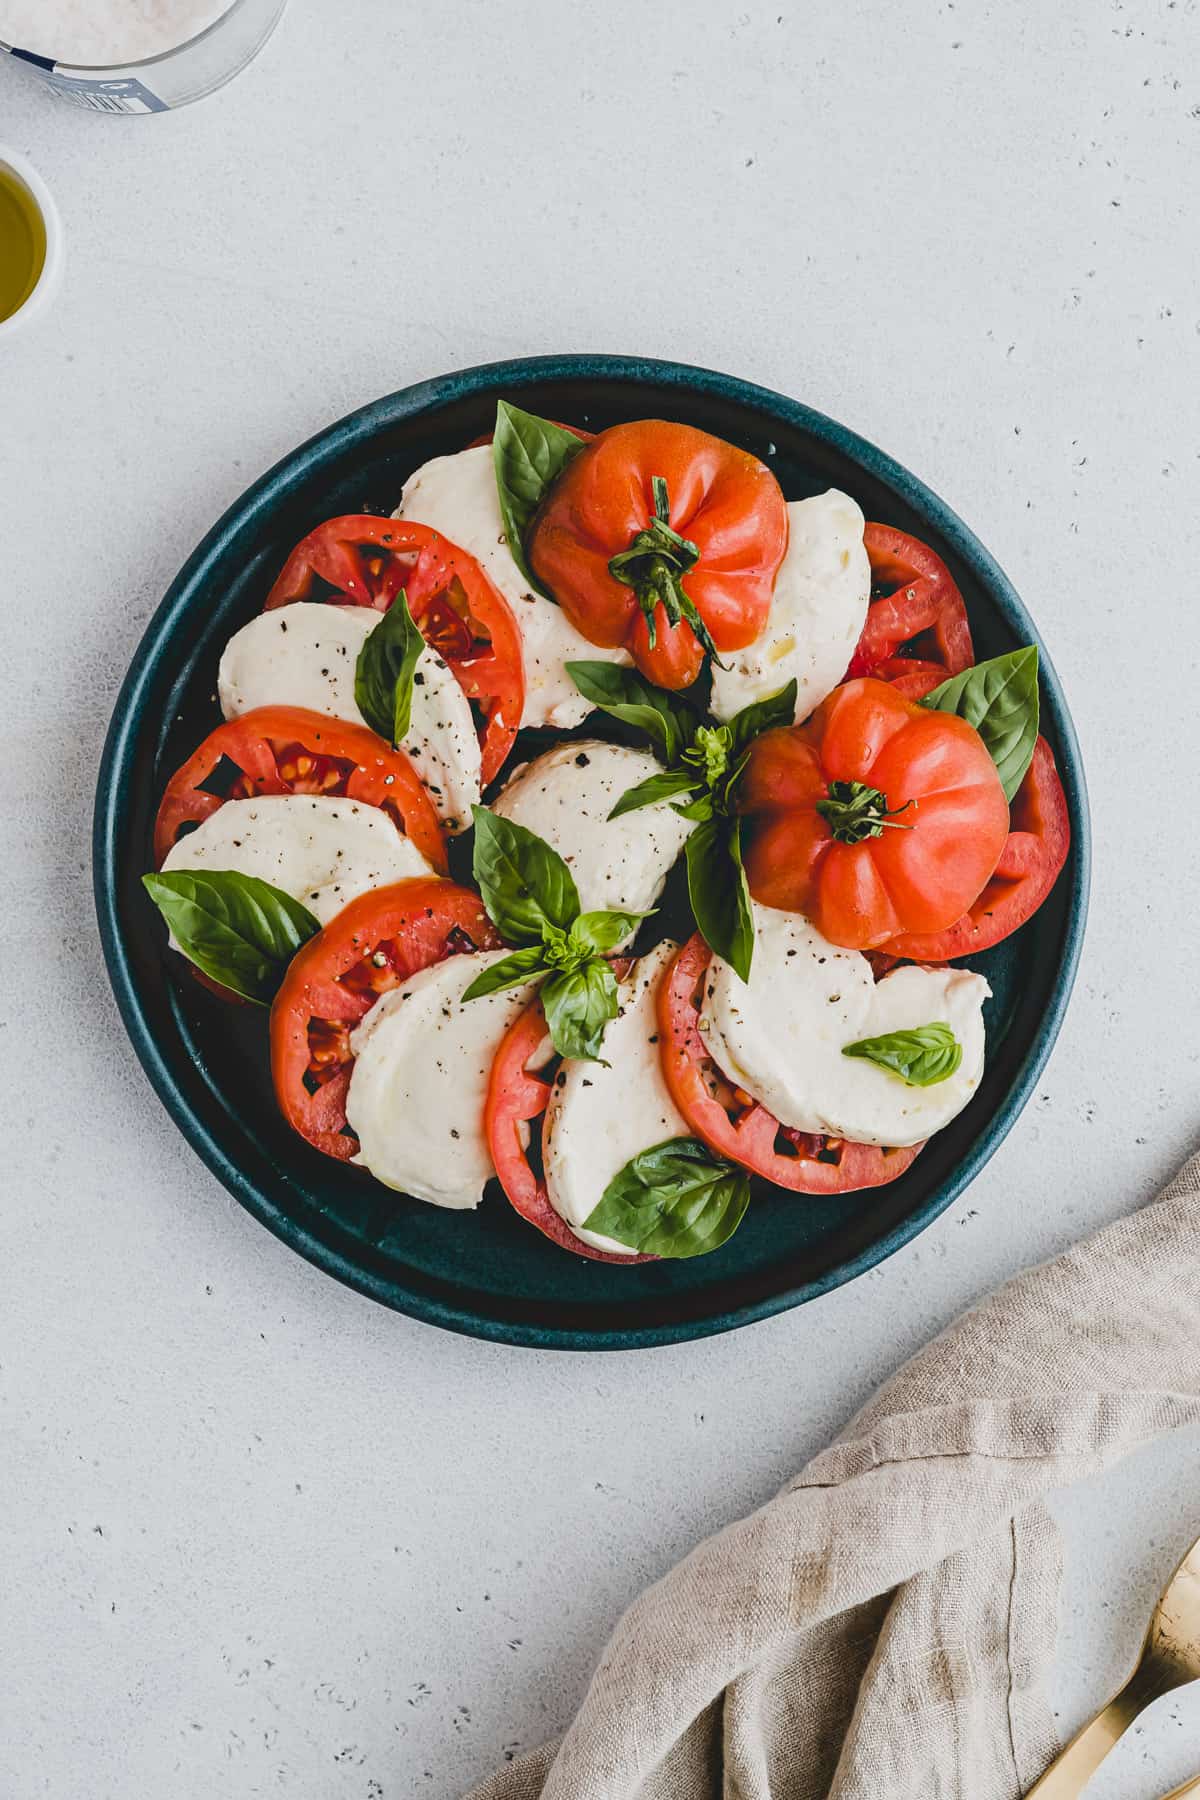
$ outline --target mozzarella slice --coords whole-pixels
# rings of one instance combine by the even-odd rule
[[[371,608],[307,602],[299,602],[259,614],[228,640],[218,670],[218,696],[226,720],[263,705],[292,705],[360,724],[364,723],[354,697],[356,661],[363,645],[381,617]]]
[[[347,1120],[361,1142],[356,1160],[387,1186],[443,1208],[476,1208],[494,1171],[484,1129],[484,1111],[490,1070],[503,1036],[533,995],[529,983],[464,1003],[461,995],[481,971],[510,953],[501,951],[457,955],[421,970],[377,1001],[350,1038],[355,1057],[346,1102]]]
[[[609,821],[608,814],[623,792],[660,770],[652,754],[595,740],[582,740],[560,745],[517,770],[493,805],[494,812],[542,836],[563,858],[574,877],[583,910],[616,909],[645,912],[652,910],[693,826],[664,801]]]
[[[475,558],[510,605],[522,637],[525,685],[522,726],[569,728],[581,723],[592,709],[563,667],[570,660],[598,660],[626,664],[631,660],[625,650],[600,648],[579,635],[558,606],[532,589],[508,551],[496,488],[491,446],[480,446],[428,461],[407,480],[395,515],[431,526]]]
[[[666,941],[641,959],[621,986],[621,1013],[606,1028],[603,1053],[606,1063],[566,1061],[559,1070],[545,1116],[542,1153],[547,1192],[556,1211],[584,1243],[615,1254],[634,1255],[632,1247],[582,1228],[612,1179],[639,1153],[669,1140],[693,1135],[674,1105],[662,1075],[654,992],[676,945]]]
[[[264,705],[296,706],[360,724],[366,724],[354,698],[357,657],[381,616],[371,608],[298,602],[258,615],[232,637],[221,658],[217,692],[226,719]],[[464,832],[471,824],[471,805],[479,799],[481,788],[481,753],[468,699],[447,664],[434,650],[425,647],[415,671],[409,733],[403,745],[428,790],[440,819],[450,832]]]
[[[408,878],[435,874],[429,863],[381,808],[333,796],[272,795],[228,801],[170,849],[163,865],[165,870],[233,870],[267,881],[306,905],[323,925],[359,893]]]
[[[750,980],[745,984],[721,958],[711,960],[699,1026],[717,1066],[787,1126],[870,1144],[900,1147],[920,1142],[949,1123],[967,1105],[983,1074],[985,1039],[982,1008],[991,991],[983,977],[958,968],[898,967],[876,984],[866,957],[831,945],[802,916],[755,905],[756,938]],[[940,1021],[948,1023],[964,1051],[958,1071],[932,1087],[915,1087],[867,1060],[843,1056],[843,1047],[856,1041]]]
[[[832,488],[823,494],[789,504],[789,547],[777,575],[767,629],[751,646],[727,656],[728,669],[713,666],[711,709],[720,720],[727,720],[742,708],[773,693],[795,676],[798,686],[795,720],[804,720],[844,676],[865,621],[870,597],[871,572],[863,540],[864,516],[857,504],[843,492]]]

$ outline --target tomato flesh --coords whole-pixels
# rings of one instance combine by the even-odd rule
[[[501,942],[477,894],[456,884],[431,878],[416,878],[367,892],[352,900],[324,929],[304,945],[292,961],[270,1011],[271,1071],[279,1106],[289,1124],[314,1147],[341,1161],[356,1155],[359,1143],[347,1127],[345,1105],[353,1064],[350,1034],[378,999],[419,970],[455,954],[500,947]]]
[[[940,669],[939,681],[964,670],[976,660],[964,600],[945,563],[927,544],[895,528],[870,521],[864,527],[864,543],[872,571],[874,595],[846,679],[870,674],[886,679],[901,671],[892,666],[916,659]],[[900,654],[905,646],[913,646],[905,657]]]
[[[552,1092],[552,1077],[529,1067],[544,1045],[547,1032],[544,1009],[537,999],[514,1022],[503,1039],[492,1068],[485,1111],[485,1127],[492,1159],[505,1194],[516,1211],[558,1246],[589,1260],[622,1265],[656,1261],[657,1257],[638,1254],[624,1256],[600,1250],[581,1241],[552,1206],[545,1181],[530,1159],[531,1126],[544,1114]]]
[[[871,1146],[796,1131],[780,1124],[768,1110],[725,1077],[708,1053],[698,1026],[706,973],[712,953],[698,932],[682,946],[666,969],[657,997],[663,1072],[673,1100],[694,1133],[715,1152],[780,1187],[797,1193],[830,1194],[882,1186],[900,1177],[911,1164],[923,1145],[897,1148]]]
[[[475,559],[431,528],[417,522],[357,514],[327,520],[297,544],[267,597],[265,611],[298,601],[320,600],[387,611],[403,588],[413,618],[425,638],[444,659],[483,720],[480,729],[484,784],[492,780],[506,759],[519,728],[524,701],[524,675],[520,633],[511,608]]]
[[[363,726],[298,708],[269,706],[253,709],[217,727],[169,780],[155,821],[154,848],[156,864],[160,866],[183,830],[213,815],[228,799],[287,794],[322,794],[344,797],[383,809],[437,871],[448,867],[445,841],[434,807],[410,759]],[[224,759],[235,765],[237,773],[227,794],[212,793],[203,786]]]

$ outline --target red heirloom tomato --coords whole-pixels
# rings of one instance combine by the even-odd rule
[[[500,941],[477,894],[442,879],[416,878],[360,894],[300,950],[290,964],[270,1011],[271,1071],[278,1103],[289,1124],[320,1151],[344,1161],[356,1154],[359,1144],[346,1125],[345,1103],[354,1060],[349,1041],[351,1032],[380,997],[416,972],[453,954],[500,947]]]
[[[436,870],[447,867],[446,845],[433,805],[406,753],[393,749],[364,726],[293,707],[269,706],[252,710],[217,727],[171,778],[158,809],[154,837],[155,860],[160,866],[186,825],[199,824],[227,801],[264,795],[317,794],[348,798],[384,809]],[[224,759],[239,770],[227,794],[212,793],[203,786]]]
[[[663,1074],[675,1103],[694,1133],[714,1151],[783,1188],[808,1194],[828,1194],[884,1185],[905,1172],[923,1146],[884,1148],[804,1133],[782,1126],[765,1108],[723,1074],[709,1054],[698,1026],[705,975],[713,954],[698,933],[681,947],[665,972],[657,997]]]
[[[700,672],[706,648],[719,653],[743,648],[762,634],[769,613],[775,577],[787,546],[788,518],[781,490],[771,470],[747,452],[687,425],[650,420],[614,426],[598,434],[563,470],[534,519],[528,545],[529,564],[582,635],[601,647],[625,646],[646,678],[672,690],[688,686]]]
[[[544,1114],[552,1091],[551,1062],[542,1073],[526,1066],[541,1052],[548,1032],[541,1000],[535,1000],[514,1022],[503,1039],[492,1068],[485,1111],[485,1127],[491,1156],[505,1194],[516,1211],[557,1245],[587,1259],[616,1264],[631,1264],[658,1260],[655,1256],[635,1254],[624,1256],[602,1251],[580,1240],[552,1206],[543,1175],[536,1171],[530,1158],[530,1124]]]
[[[265,611],[300,600],[323,600],[387,610],[403,588],[412,617],[429,644],[445,659],[468,698],[475,702],[484,722],[480,731],[485,785],[499,772],[519,728],[524,699],[524,679],[520,632],[509,606],[475,559],[426,525],[364,514],[333,518],[315,529],[296,546],[266,599]]]
[[[880,680],[860,679],[836,688],[804,725],[770,730],[755,741],[737,792],[737,809],[748,816],[743,830],[745,867],[751,892],[761,903],[806,914],[830,942],[861,951],[888,943],[903,933],[941,931],[977,900],[1001,856],[1009,831],[1009,810],[993,760],[975,729],[956,715],[925,709]]]
[[[848,679],[869,674],[889,678],[903,671],[911,656],[919,656],[940,670],[939,681],[972,665],[975,660],[967,615],[961,593],[940,556],[919,540],[890,526],[867,522],[863,537],[872,571],[873,595],[866,621],[848,671]],[[908,658],[900,655],[903,646],[915,645]]]

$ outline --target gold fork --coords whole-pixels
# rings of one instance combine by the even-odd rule
[[[1107,1755],[1145,1709],[1164,1694],[1200,1678],[1200,1541],[1196,1542],[1174,1574],[1155,1608],[1137,1665],[1124,1686],[1063,1751],[1028,1794],[1027,1800],[1076,1800]],[[1193,1782],[1163,1800],[1182,1800],[1182,1796],[1200,1794],[1200,1782]]]

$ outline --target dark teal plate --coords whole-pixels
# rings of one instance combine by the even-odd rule
[[[791,400],[724,375],[675,364],[602,356],[561,356],[490,365],[427,381],[362,409],[301,447],[250,488],[200,544],[151,620],[118,699],[99,774],[94,837],[95,890],[102,941],[118,1004],[138,1056],[168,1111],[210,1169],[256,1218],[318,1266],[390,1307],[455,1330],[523,1345],[612,1349],[668,1343],[730,1329],[808,1300],[867,1270],[914,1237],[961,1193],[997,1148],[1028,1098],[1061,1024],[1079,957],[1088,896],[1089,828],[1080,755],[1057,675],[1043,654],[1043,717],[1070,803],[1074,847],[1055,892],[1027,927],[973,963],[992,982],[987,1073],[969,1107],[892,1186],[833,1200],[763,1193],[728,1246],[708,1258],[622,1269],[570,1257],[521,1221],[494,1185],[477,1214],[452,1213],[407,1200],[310,1149],[281,1122],[269,1087],[265,1012],[224,1007],[172,964],[138,878],[150,865],[151,822],[164,781],[216,721],[215,672],[223,642],[257,610],[288,549],[317,522],[342,512],[392,510],[407,475],[430,456],[455,450],[491,427],[497,395],[512,397],[532,411],[596,428],[636,416],[677,417],[747,447],[771,462],[789,499],[836,485],[854,495],[870,518],[895,524],[932,543],[951,565],[965,596],[981,658],[1037,638],[1032,621],[1001,569],[963,523],[911,473],[843,427]]]

